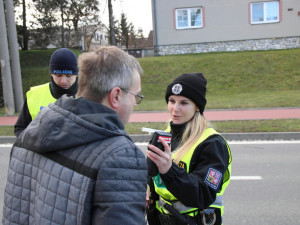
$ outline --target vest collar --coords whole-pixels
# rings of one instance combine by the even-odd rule
[[[175,124],[172,122],[170,122],[171,132],[172,136],[171,147],[171,151],[173,151],[181,144],[182,136],[185,130],[187,123],[179,124]]]
[[[53,78],[51,75],[50,89],[52,96],[56,99],[60,98],[61,96],[65,94],[73,96],[77,93],[78,87],[78,77],[77,77],[75,82],[74,83],[70,88],[66,89],[62,88],[54,82]]]

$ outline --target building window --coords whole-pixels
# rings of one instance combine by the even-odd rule
[[[271,23],[278,22],[279,22],[279,1],[272,1],[268,2],[261,2],[251,3],[251,24]]]
[[[99,35],[96,33],[94,37],[94,40],[97,41],[99,40]]]
[[[176,24],[176,29],[181,29],[198,28],[203,26],[202,20],[202,8],[200,7],[196,8],[191,8],[177,9],[175,10]]]

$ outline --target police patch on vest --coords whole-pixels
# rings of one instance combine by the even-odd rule
[[[185,162],[180,161],[178,165],[178,167],[182,168],[186,170],[187,166]]]
[[[212,168],[210,168],[208,172],[204,182],[208,185],[215,190],[217,190],[220,183],[222,179],[222,173]]]

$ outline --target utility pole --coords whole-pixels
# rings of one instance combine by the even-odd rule
[[[8,31],[9,50],[11,61],[11,66],[12,80],[14,97],[15,105],[15,110],[19,113],[22,109],[23,105],[23,93],[22,82],[20,66],[19,51],[18,43],[17,40],[17,36],[15,20],[14,9],[13,1],[11,0],[5,0],[6,11],[6,15]]]
[[[14,101],[12,84],[11,75],[10,64],[8,48],[7,34],[6,29],[6,25],[4,13],[4,7],[3,0],[0,0],[0,31],[1,29],[0,36],[0,53],[1,71],[2,79],[3,93],[5,108],[5,113],[8,115],[13,115],[15,112],[15,108]]]

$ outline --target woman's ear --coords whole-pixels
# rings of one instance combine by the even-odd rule
[[[120,103],[122,96],[121,97],[122,91],[119,87],[114,87],[116,88],[113,88],[110,92],[108,97],[109,103],[114,110],[117,109]]]

